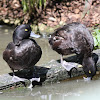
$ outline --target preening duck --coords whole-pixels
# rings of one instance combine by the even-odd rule
[[[32,30],[30,26],[31,25],[26,24],[22,24],[22,25],[17,26],[14,31],[13,34],[13,42],[10,42],[7,46],[4,52],[3,53],[3,58],[7,63],[13,72],[13,74],[14,74],[14,70],[17,70],[28,69],[33,71],[35,69],[33,68],[36,63],[38,62],[41,57],[42,53],[42,51],[40,47],[36,42],[34,39],[30,38],[30,36],[32,37],[33,35]],[[34,75],[31,81],[35,79],[34,78],[36,79]],[[22,79],[16,78],[19,79],[21,81],[23,81],[23,79],[21,80]],[[14,76],[16,82],[16,79],[15,75]],[[40,81],[40,80],[41,79],[37,80]]]
[[[74,53],[76,53],[78,55],[79,59],[83,60],[82,61],[83,69],[88,78],[92,79],[92,78],[96,73],[96,64],[92,56],[92,52],[94,47],[94,41],[91,33],[86,27],[86,26],[77,22],[72,22],[74,23],[70,23],[66,25],[64,25],[64,26],[57,29],[56,30],[51,36],[51,39],[50,37],[49,42],[53,50],[54,50],[58,53],[63,56],[64,55],[68,55]],[[61,60],[61,64],[64,65],[66,62],[62,60]],[[62,59],[62,57],[60,58]]]

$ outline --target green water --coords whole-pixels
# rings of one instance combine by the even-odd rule
[[[32,89],[32,92],[31,90],[24,87],[22,88],[13,88],[9,90],[3,91],[3,93],[0,92],[0,100],[33,100],[90,100],[99,100],[100,98],[100,76],[95,76],[95,78],[90,82],[83,82],[85,81],[81,78],[77,78],[69,81],[59,82],[57,83],[44,86],[38,86]],[[12,71],[10,69],[4,60],[2,58],[2,53],[7,45],[8,43],[12,41],[12,35],[14,28],[12,27],[0,26],[0,75],[10,72]],[[48,39],[40,38],[42,39],[35,39],[40,46],[41,46],[43,54],[40,60],[37,64],[38,65],[40,65],[48,62],[54,59],[56,60],[60,58],[60,56],[50,48],[48,41]]]

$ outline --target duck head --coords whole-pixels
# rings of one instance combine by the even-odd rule
[[[82,64],[83,65],[83,69],[88,78],[92,79],[93,77],[96,73],[96,68],[97,70],[96,65],[94,59],[91,57],[84,57]]]
[[[34,37],[34,33],[35,35],[34,31],[33,33],[31,28],[30,25],[26,24],[22,24],[22,25],[17,26],[13,33],[13,41],[15,45],[19,45],[23,39],[29,39],[29,37]]]

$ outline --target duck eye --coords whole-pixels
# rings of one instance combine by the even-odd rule
[[[90,73],[91,73],[90,69],[89,72]]]
[[[26,33],[28,30],[29,29],[25,29]]]

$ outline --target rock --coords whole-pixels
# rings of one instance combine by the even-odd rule
[[[53,22],[49,20],[47,22],[48,26],[52,27],[53,26]]]
[[[63,6],[63,9],[65,10],[69,9],[65,6]]]
[[[73,8],[71,7],[68,8],[71,12]]]
[[[79,9],[75,9],[74,12],[76,14],[77,14],[81,11]]]
[[[68,17],[64,16],[62,18],[61,16],[61,20],[64,24],[66,22],[67,18]]]
[[[97,5],[98,3],[99,5],[100,1],[96,1]]]
[[[41,32],[45,30],[46,27],[47,26],[41,23],[38,24],[39,28],[39,29]]]
[[[64,25],[65,23],[62,21],[59,22],[60,25]]]
[[[69,4],[71,3],[67,2],[67,6],[71,5]]]
[[[77,13],[75,16],[76,19],[79,19],[80,17],[79,13],[78,15]]]
[[[48,20],[52,21],[56,21],[57,20],[53,17],[49,17]]]
[[[18,0],[13,0],[12,3],[11,7],[14,9],[17,9],[21,7],[21,6]]]
[[[6,23],[9,23],[9,19],[4,19],[5,24]]]
[[[14,21],[12,20],[11,19],[10,24],[14,24]]]
[[[20,20],[18,19],[16,19],[14,23],[16,25],[20,24]]]

